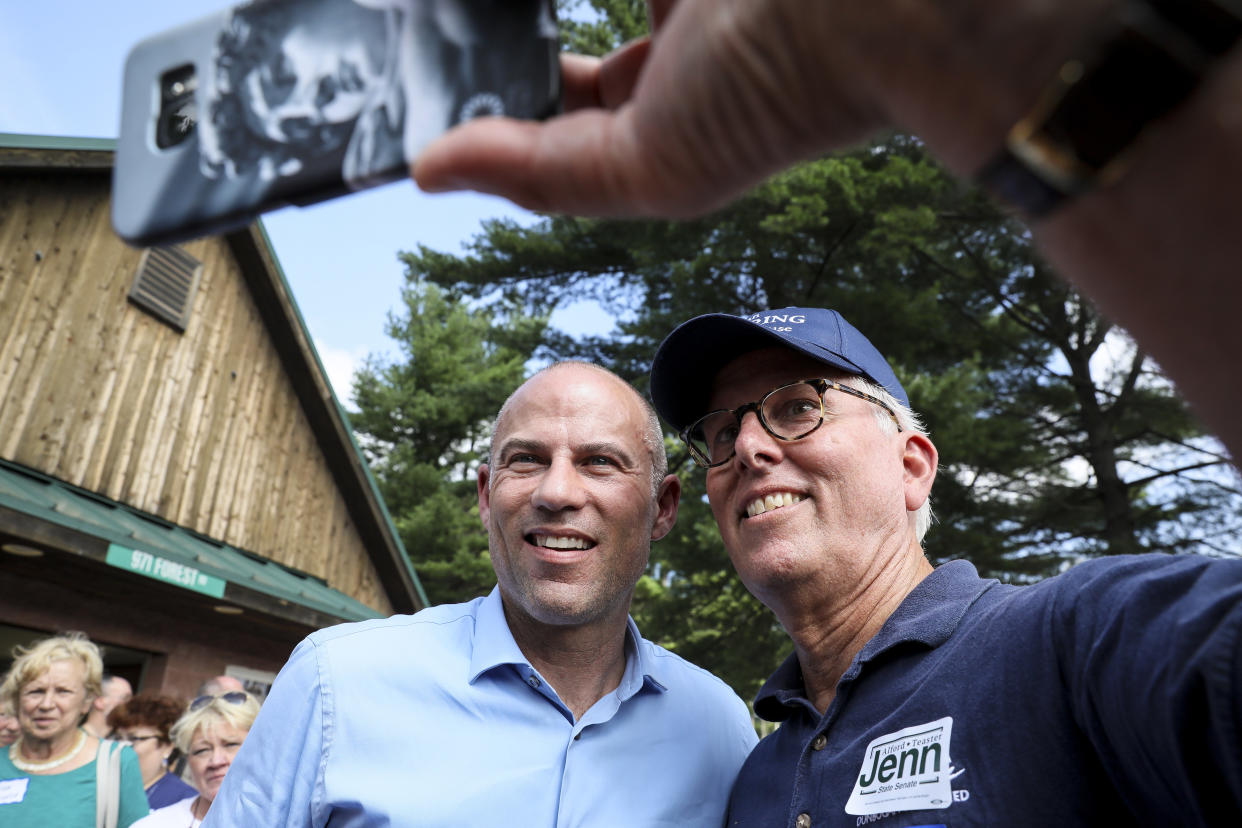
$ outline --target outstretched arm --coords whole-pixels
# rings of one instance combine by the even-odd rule
[[[601,59],[565,57],[566,115],[538,125],[489,118],[461,126],[430,146],[414,166],[414,177],[427,190],[471,189],[498,194],[532,209],[592,215],[689,217],[721,206],[766,177],[793,163],[895,127],[917,134],[948,167],[964,177],[976,174],[1003,144],[1007,130],[1027,112],[1055,72],[1122,6],[1122,0],[953,0],[931,4],[896,0],[856,3],[845,0],[672,0],[653,3],[654,35]],[[1234,381],[1234,361],[1242,356],[1242,328],[1233,317],[1242,297],[1242,209],[1231,185],[1242,177],[1242,48],[1234,47],[1185,104],[1144,132],[1130,154],[1131,166],[1118,182],[1083,195],[1034,225],[1044,255],[1105,313],[1126,327],[1161,364],[1237,457],[1242,450],[1242,392]]]

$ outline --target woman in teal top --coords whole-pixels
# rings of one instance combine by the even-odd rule
[[[0,690],[0,694],[13,702],[22,735],[5,750],[0,750],[0,825],[18,828],[93,828],[96,824],[97,754],[102,755],[100,742],[79,727],[100,687],[102,664],[97,647],[79,633],[48,638],[28,649],[19,648],[16,659]],[[149,812],[137,757],[129,746],[121,748],[117,828],[126,828]]]

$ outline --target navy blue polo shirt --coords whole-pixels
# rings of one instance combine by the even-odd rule
[[[806,698],[798,660],[792,655],[769,679],[755,700],[756,713],[782,725],[753,750],[734,785],[727,825],[757,828],[840,826],[1058,826],[1242,824],[1242,561],[1146,554],[1093,560],[1032,586],[1014,586],[979,578],[972,564],[960,560],[940,566],[909,595],[843,674],[830,708],[822,717]]]

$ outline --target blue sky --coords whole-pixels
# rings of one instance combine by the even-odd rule
[[[399,305],[403,271],[396,254],[422,244],[444,252],[459,252],[461,243],[477,233],[483,220],[503,216],[531,223],[536,217],[502,200],[470,194],[426,196],[407,180],[307,208],[290,208],[265,215],[263,221],[339,397],[346,400],[351,369],[369,353],[394,353],[382,330],[388,312]],[[0,132],[113,138],[117,135],[122,66],[128,49],[138,40],[226,7],[228,0],[116,0],[107,3],[78,0],[41,0],[37,2],[4,2],[0,11]],[[556,315],[553,320],[576,334],[590,327],[611,327],[611,321],[595,308],[578,308]]]

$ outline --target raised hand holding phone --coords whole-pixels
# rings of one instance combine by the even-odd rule
[[[114,186],[113,221],[119,235],[135,244],[154,244],[219,231],[248,222],[260,212],[290,203],[305,204],[405,177],[411,161],[428,142],[453,125],[486,114],[539,119],[559,111],[560,81],[552,0],[255,0],[137,44],[127,62]]]

